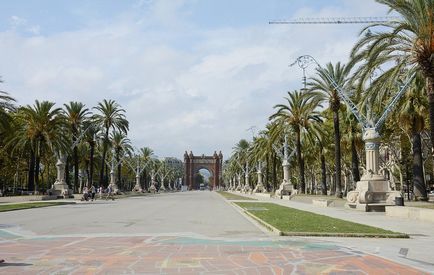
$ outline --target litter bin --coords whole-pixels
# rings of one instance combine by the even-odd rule
[[[395,205],[398,206],[404,206],[404,198],[402,197],[395,197]]]

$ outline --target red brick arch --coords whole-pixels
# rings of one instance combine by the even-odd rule
[[[188,155],[187,150],[184,155],[184,183],[188,186],[189,190],[195,190],[199,189],[199,184],[195,182],[195,174],[201,169],[207,169],[211,174],[212,172],[213,180],[211,186],[213,189],[218,187],[221,185],[223,156],[220,151],[218,155],[216,150],[212,156],[204,156],[206,155],[198,156],[194,156],[191,150]]]

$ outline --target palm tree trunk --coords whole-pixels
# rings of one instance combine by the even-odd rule
[[[335,192],[336,197],[342,198],[341,174],[341,155],[340,140],[339,117],[339,106],[338,104],[337,108],[333,108],[334,133],[335,143],[335,162],[336,184],[336,194]]]
[[[433,163],[434,161],[434,76],[427,76],[426,79],[426,89],[428,97],[429,109],[429,114],[430,134],[431,143],[432,147],[431,150],[433,158]],[[427,71],[432,72],[432,69]],[[434,166],[433,164],[433,168],[434,170]]]
[[[31,149],[30,152],[29,168],[28,175],[28,190],[30,190],[34,191],[35,186],[34,182],[35,176],[35,153],[33,149]]]
[[[352,135],[351,142],[352,160],[352,172],[354,184],[355,183],[359,181],[360,181],[359,162],[359,160],[356,146],[354,137],[355,131],[354,126],[352,126]]]
[[[93,181],[94,163],[94,153],[95,145],[96,144],[92,143],[90,145],[90,150],[89,171],[89,184],[92,185],[93,185]],[[101,186],[101,183],[100,184]]]
[[[70,159],[69,155],[66,159],[65,168],[65,181],[68,186],[68,188],[71,188],[72,190],[69,178],[70,173],[69,168],[70,163]]]
[[[321,187],[322,195],[327,195],[327,191],[326,176],[326,164],[325,157],[321,149],[321,169],[322,179],[322,183]]]
[[[300,193],[304,194],[305,192],[305,188],[304,169],[304,162],[301,155],[301,135],[299,129],[296,133],[296,142],[297,158],[299,166],[300,184],[300,189],[299,187]]]
[[[40,185],[39,175],[40,173],[40,157],[37,153],[35,160],[35,184],[34,188],[35,194],[41,186]]]
[[[144,179],[144,183],[143,181],[144,187],[145,188],[143,189],[148,190],[147,179],[147,173],[145,168],[143,172],[144,174],[144,178],[143,176]]]
[[[118,163],[117,168],[117,178],[118,184],[117,182],[119,189],[121,189],[122,191],[121,184],[122,186],[121,179],[121,163],[119,163],[118,157],[117,159]]]
[[[268,175],[269,169],[270,164],[268,160],[268,156],[267,155],[265,162],[265,174],[264,176],[265,188],[267,191],[268,193],[271,190],[270,185],[270,183],[268,181]]]
[[[421,137],[419,132],[413,131],[412,135],[413,151],[413,176],[414,194],[416,200],[427,200],[427,195],[426,188],[424,180],[423,171],[422,148]]]
[[[277,159],[275,154],[273,152],[272,156],[273,160],[272,165],[272,178],[273,190],[276,190],[277,184]]]
[[[100,174],[100,184],[102,184],[105,186],[106,186],[104,183],[104,177],[105,161],[107,150],[108,137],[109,133],[109,128],[106,128],[106,130],[103,143],[103,151],[101,163]]]
[[[78,150],[76,145],[73,149],[73,153],[74,171],[74,191],[77,191],[77,187],[79,186],[79,167]]]

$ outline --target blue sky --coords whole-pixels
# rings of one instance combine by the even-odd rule
[[[153,148],[157,155],[182,157],[184,150],[191,150],[196,154],[212,154],[214,150],[222,150],[226,157],[231,153],[233,145],[243,138],[251,139],[251,132],[246,130],[252,126],[263,128],[275,104],[281,103],[287,91],[301,88],[301,71],[296,67],[287,67],[301,54],[311,54],[322,63],[342,61],[346,62],[353,43],[357,40],[360,25],[269,25],[268,20],[300,17],[387,16],[387,9],[371,0],[302,1],[298,0],[277,1],[181,0],[104,1],[4,0],[0,12],[0,75],[4,82],[1,87],[17,99],[19,104],[33,104],[35,99],[55,101],[59,107],[72,100],[84,102],[90,108],[105,98],[117,100],[127,112],[131,125],[130,137],[136,147],[147,146]]]

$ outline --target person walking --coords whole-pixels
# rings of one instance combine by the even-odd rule
[[[107,201],[110,197],[114,202],[113,190],[111,185],[109,185],[107,189],[107,194],[106,199]]]
[[[96,189],[94,185],[92,185],[91,188],[91,201],[96,200],[95,196],[96,194]]]

